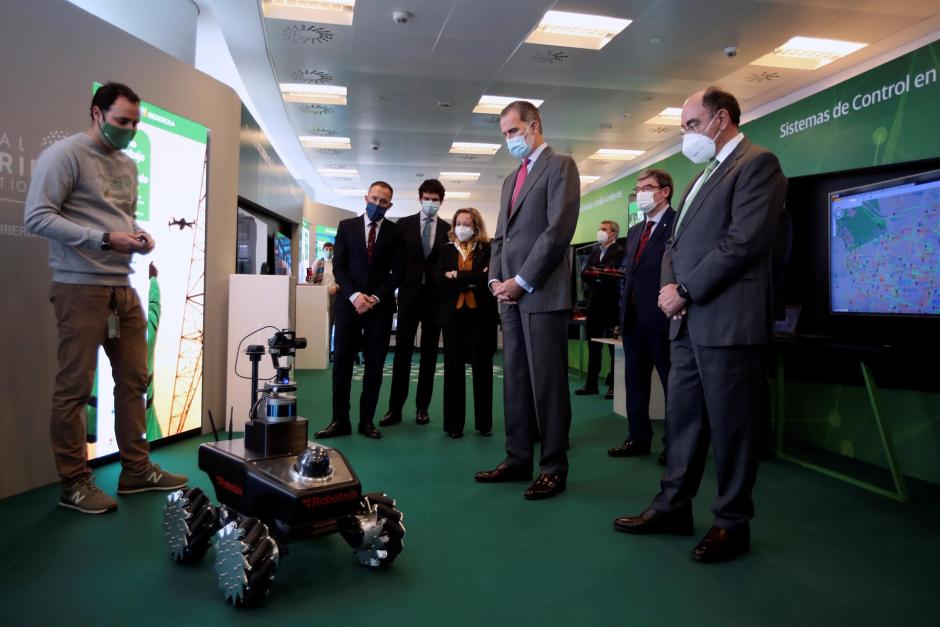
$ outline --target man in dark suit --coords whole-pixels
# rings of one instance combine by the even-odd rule
[[[734,96],[713,86],[690,96],[682,108],[683,152],[692,162],[708,164],[685,193],[663,259],[659,306],[670,319],[671,363],[666,424],[668,448],[667,472],[661,482],[661,491],[643,514],[615,519],[615,529],[628,533],[667,533],[685,535],[693,534],[692,503],[704,471],[710,440],[714,450],[719,494],[713,504],[714,524],[691,554],[694,560],[707,563],[731,560],[747,551],[750,545],[750,520],[754,514],[752,492],[756,477],[757,453],[754,440],[758,421],[764,412],[764,350],[769,338],[771,263],[773,245],[785,199],[787,181],[774,154],[750,142],[739,130],[740,108]]]
[[[555,153],[544,141],[538,108],[526,101],[513,101],[500,114],[500,126],[511,154],[522,162],[504,181],[497,227],[492,243],[489,271],[490,289],[498,299],[504,339],[504,408],[506,436],[506,459],[494,469],[476,473],[475,479],[484,483],[531,479],[534,460],[534,441],[541,440],[540,475],[524,493],[526,499],[550,498],[565,490],[568,470],[567,449],[571,415],[567,368],[567,331],[571,307],[571,242],[578,218],[580,197],[578,170],[572,157]]]
[[[340,291],[336,300],[332,402],[333,408],[332,420],[326,428],[316,433],[318,439],[350,434],[350,392],[354,357],[362,344],[364,357],[363,387],[360,398],[359,433],[375,440],[382,436],[373,421],[382,379],[382,372],[388,348],[395,303],[394,291],[400,283],[402,271],[402,238],[399,226],[383,217],[392,204],[393,190],[387,182],[377,181],[371,185],[365,197],[366,211],[363,216],[344,220],[339,223],[335,239],[333,272]]]
[[[612,328],[617,325],[617,317],[620,278],[603,273],[606,268],[619,268],[624,249],[616,242],[619,235],[619,225],[612,221],[602,221],[597,236],[598,247],[592,251],[581,274],[582,282],[586,289],[588,300],[585,324],[588,341],[588,370],[584,387],[574,391],[576,395],[592,395],[598,393],[598,380],[601,368],[602,345],[590,339],[610,336]],[[609,345],[610,357],[610,371],[607,377],[608,390],[606,398],[613,399],[613,373],[614,347]]]
[[[621,446],[609,449],[608,454],[614,457],[646,456],[650,453],[653,432],[649,414],[652,373],[655,367],[660,379],[664,393],[668,392],[669,352],[668,319],[658,307],[661,264],[666,242],[673,226],[675,212],[670,205],[673,188],[672,177],[665,170],[651,169],[639,174],[636,186],[638,209],[644,213],[644,220],[628,230],[623,261],[624,286],[620,308],[622,315],[621,324],[625,363],[624,375],[629,434]],[[666,464],[666,455],[664,450],[659,459],[661,466]]]
[[[446,194],[443,185],[437,179],[429,179],[422,183],[418,190],[421,212],[400,219],[397,224],[401,231],[404,248],[404,272],[398,294],[398,317],[394,363],[388,411],[379,422],[380,426],[390,426],[401,422],[403,407],[407,398],[412,366],[412,357],[418,325],[421,324],[421,339],[418,383],[416,393],[416,421],[420,426],[430,422],[428,410],[431,401],[441,328],[437,323],[438,295],[434,288],[432,275],[435,270],[439,247],[448,241],[449,224],[436,215]]]

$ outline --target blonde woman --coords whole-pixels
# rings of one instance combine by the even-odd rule
[[[478,210],[474,208],[462,208],[455,212],[448,242],[440,247],[435,278],[441,292],[438,321],[443,330],[444,344],[444,431],[454,439],[463,436],[466,411],[465,364],[468,356],[472,369],[475,428],[483,437],[492,435],[493,356],[495,352],[498,317],[496,302],[487,285],[490,245],[484,222]]]

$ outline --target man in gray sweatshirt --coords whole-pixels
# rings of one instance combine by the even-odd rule
[[[115,386],[115,433],[122,464],[117,493],[128,494],[152,490],[173,490],[185,487],[188,478],[165,471],[150,461],[146,430],[145,397],[148,379],[146,334],[147,324],[137,292],[129,285],[132,254],[147,254],[155,247],[154,239],[136,223],[138,174],[135,162],[121,151],[131,143],[140,119],[140,98],[126,85],[109,83],[97,89],[90,106],[91,125],[86,131],[55,143],[38,156],[25,205],[25,225],[30,232],[48,239],[52,276],[51,298],[58,326],[58,370],[52,404],[50,431],[56,466],[64,487],[58,505],[94,515],[116,510],[117,502],[97,487],[87,463],[84,409],[93,387],[99,347],[103,345],[111,363]]]

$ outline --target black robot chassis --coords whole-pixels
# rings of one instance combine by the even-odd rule
[[[237,607],[256,605],[268,595],[287,543],[339,532],[352,549],[360,564],[375,569],[389,566],[402,551],[405,529],[395,501],[382,493],[363,494],[359,479],[340,451],[307,440],[307,421],[296,416],[296,386],[288,377],[289,368],[279,368],[277,355],[292,356],[294,348],[303,348],[306,342],[289,331],[279,331],[269,342],[269,349],[278,372],[275,383],[266,383],[261,398],[257,398],[257,363],[264,351],[262,346],[250,346],[247,351],[252,361],[252,410],[245,426],[245,438],[203,443],[199,449],[199,467],[209,475],[221,506],[214,506],[198,486],[169,494],[165,505],[163,527],[173,560],[180,563],[198,563],[213,545],[217,580],[226,600]],[[258,405],[264,405],[265,412],[259,418]]]

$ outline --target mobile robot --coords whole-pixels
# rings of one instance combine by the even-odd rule
[[[245,349],[251,363],[252,404],[243,439],[230,439],[205,443],[199,447],[199,468],[209,475],[221,505],[216,508],[198,486],[169,494],[164,509],[163,527],[172,558],[179,563],[198,563],[214,543],[217,580],[227,602],[239,607],[257,604],[269,594],[285,544],[339,531],[362,565],[376,569],[390,565],[402,551],[405,529],[395,501],[382,493],[363,494],[360,481],[341,451],[307,440],[307,420],[296,415],[296,383],[289,378],[294,351],[305,348],[306,338],[296,338],[293,331],[281,330],[268,340],[268,350],[276,371],[275,377],[258,390],[258,364],[265,352],[263,345],[251,345]],[[285,357],[287,365],[282,367],[278,358]]]

